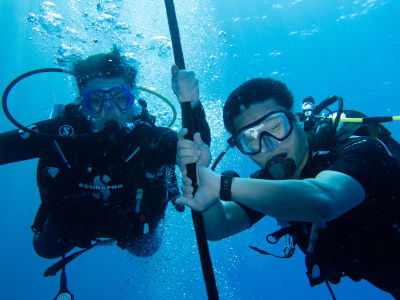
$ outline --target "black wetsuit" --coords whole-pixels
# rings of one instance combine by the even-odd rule
[[[338,218],[327,223],[327,227],[320,231],[316,240],[313,253],[308,253],[311,228],[312,223],[292,222],[292,234],[295,241],[306,255],[306,263],[311,286],[327,280],[333,283],[339,283],[342,276],[347,276],[356,281],[363,279],[367,280],[379,288],[392,294],[396,299],[400,299],[400,274],[398,270],[400,266],[398,256],[400,252],[400,167],[397,160],[392,157],[385,146],[377,139],[368,137],[351,137],[330,151],[312,153],[312,157],[303,171],[302,178],[312,178],[322,171],[327,170],[337,171],[349,175],[362,185],[366,193],[366,198],[361,204]],[[246,208],[246,212],[253,223],[261,218],[262,214]],[[311,274],[314,266],[318,266],[322,275],[312,278]]]
[[[154,234],[159,222],[163,217],[168,201],[174,201],[179,193],[175,176],[175,167],[177,143],[177,133],[168,128],[155,126],[139,117],[123,129],[111,124],[101,131],[95,133],[91,132],[89,123],[79,111],[76,105],[68,105],[61,116],[34,124],[40,132],[61,136],[57,138],[46,137],[42,135],[30,135],[17,130],[0,134],[0,164],[4,164],[34,158],[39,158],[37,177],[42,203],[33,227],[35,231],[34,246],[39,255],[46,257],[56,257],[76,246],[85,247],[95,237],[108,237],[117,240],[120,247],[130,249],[144,246],[140,244],[148,237],[147,242],[153,242]],[[210,143],[210,133],[201,104],[193,109],[195,130],[200,131],[205,142]],[[140,255],[149,255],[153,253],[152,249],[142,251],[133,249],[133,253]],[[52,239],[59,241],[56,245]]]

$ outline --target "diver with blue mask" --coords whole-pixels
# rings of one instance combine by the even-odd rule
[[[91,124],[93,131],[98,131],[102,130],[107,122],[112,121],[116,122],[121,127],[131,122],[134,117],[138,115],[138,107],[134,107],[135,101],[134,91],[129,89],[122,78],[115,77],[113,78],[95,78],[87,82],[83,96],[80,97],[80,104],[87,117]]]
[[[169,128],[155,125],[155,118],[148,113],[146,102],[137,98],[138,88],[155,95],[155,91],[136,86],[137,69],[126,61],[115,46],[111,52],[98,54],[76,62],[71,73],[75,76],[80,96],[76,102],[58,108],[58,113],[52,118],[26,127],[18,125],[21,129],[0,134],[0,165],[38,157],[37,181],[42,202],[32,227],[34,232],[33,245],[38,255],[47,258],[64,257],[62,261],[47,270],[45,276],[53,275],[78,255],[64,256],[75,247],[83,248],[79,254],[98,244],[104,244],[104,238],[113,240],[119,247],[135,255],[146,257],[154,254],[161,245],[163,228],[160,224],[164,217],[167,204],[170,200],[174,205],[179,192],[175,174],[177,134]],[[172,66],[172,85],[179,102],[191,102],[196,127],[210,143],[210,132],[199,97],[197,80],[193,72],[178,69]],[[3,93],[3,109],[9,92],[18,79]],[[6,108],[6,114],[14,124],[18,124],[10,115]]]

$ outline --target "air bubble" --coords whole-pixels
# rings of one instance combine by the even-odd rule
[[[172,44],[167,37],[163,36],[155,36],[151,38],[148,49],[151,50],[157,50],[158,52],[158,56],[161,57],[166,57],[171,54],[172,46]]]

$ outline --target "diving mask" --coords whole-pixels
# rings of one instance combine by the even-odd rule
[[[289,137],[293,129],[293,123],[292,121],[293,117],[287,111],[276,111],[267,114],[256,121],[240,129],[234,136],[235,146],[243,153],[249,155],[255,155],[261,152],[263,144],[266,152],[273,152],[283,141]]]
[[[123,86],[117,86],[119,87],[114,87],[108,90],[96,89],[85,91],[83,98],[81,103],[84,110],[89,114],[94,117],[99,117],[104,110],[104,115],[111,115],[115,113],[116,109],[120,112],[123,113],[127,112],[133,105],[135,97],[130,91],[129,89]]]

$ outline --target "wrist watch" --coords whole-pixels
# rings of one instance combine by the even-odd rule
[[[220,199],[226,201],[232,201],[232,197],[231,188],[232,182],[234,177],[240,177],[238,176],[240,175],[233,171],[226,171],[221,174],[220,188]]]

